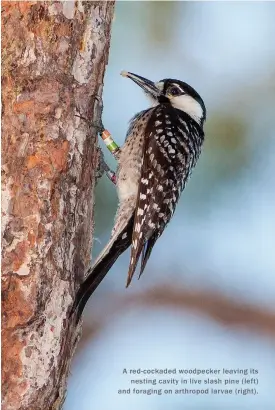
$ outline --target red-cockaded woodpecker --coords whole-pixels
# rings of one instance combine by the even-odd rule
[[[131,245],[131,254],[128,272],[127,286],[130,284],[140,258],[141,262],[140,276],[142,274],[155,244],[173,215],[176,205],[190,174],[198,159],[204,139],[203,127],[206,117],[206,111],[204,103],[199,94],[189,85],[181,81],[173,79],[164,79],[155,83],[137,75],[124,71],[122,75],[131,79],[142,88],[152,103],[152,107],[137,114],[131,121],[124,144],[116,154],[118,162],[116,177],[116,183],[119,200],[119,204],[110,240],[93,265],[88,271],[86,278],[78,290],[73,308],[78,320],[89,298],[117,259]]]

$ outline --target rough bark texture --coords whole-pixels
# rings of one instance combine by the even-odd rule
[[[77,283],[81,281],[90,261],[93,220],[93,193],[97,163],[96,134],[87,128],[87,124],[74,114],[79,114],[96,123],[98,114],[96,95],[101,95],[104,72],[108,57],[111,21],[113,16],[114,2],[67,1],[61,2],[22,1],[18,2],[2,2],[2,95],[3,111],[2,134],[2,223],[3,227],[2,286],[2,353],[3,357],[2,378],[3,410],[13,409],[43,410],[60,408],[63,400],[69,366],[75,343],[74,330],[68,324],[68,313],[73,300]]]

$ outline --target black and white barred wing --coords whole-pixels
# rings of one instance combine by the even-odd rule
[[[177,112],[172,108],[168,106],[158,106],[154,110],[151,116],[146,129],[145,141],[143,149],[143,163],[135,214],[132,242],[131,256],[127,285],[129,285],[134,273],[141,254],[142,254],[141,271],[141,275],[148,260],[154,245],[174,213],[175,207],[188,175],[189,164],[186,144],[183,138],[183,133],[186,133],[184,126],[180,124]]]

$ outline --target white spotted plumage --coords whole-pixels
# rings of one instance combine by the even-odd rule
[[[131,246],[131,255],[128,273],[127,286],[131,281],[141,255],[141,262],[140,275],[144,269],[155,244],[173,215],[180,195],[200,154],[202,144],[204,139],[203,126],[206,116],[206,111],[203,101],[197,92],[187,84],[178,80],[166,79],[154,83],[144,78],[124,71],[123,75],[130,78],[142,88],[152,101],[152,107],[137,114],[131,122],[125,143],[121,148],[118,156],[117,185],[119,204],[110,240],[96,261],[94,265],[87,273],[86,279],[79,289],[74,306],[78,311],[78,318],[81,313],[88,299],[121,253]]]
[[[137,200],[134,226],[133,231],[133,241],[138,241],[138,246],[132,247],[131,260],[128,275],[128,284],[130,283],[138,262],[139,258],[142,252],[142,263],[141,274],[143,271],[151,251],[157,239],[162,233],[173,214],[180,194],[190,174],[193,163],[199,149],[193,141],[190,142],[188,133],[186,129],[186,121],[179,121],[180,112],[174,110],[171,106],[160,104],[152,109],[149,122],[145,134],[145,140],[143,148],[143,166],[141,170],[141,177],[139,185],[139,193]],[[194,128],[193,134],[196,134],[197,125],[195,121],[190,126]],[[146,212],[141,214],[141,210],[146,203],[147,207]],[[142,231],[143,235],[139,235]]]

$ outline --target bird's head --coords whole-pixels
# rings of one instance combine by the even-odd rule
[[[200,125],[202,126],[206,118],[206,110],[204,102],[198,93],[191,86],[184,82],[174,79],[164,79],[155,83],[143,77],[123,70],[120,75],[131,79],[142,88],[151,101],[153,105],[163,104],[170,104],[175,108],[180,110],[186,113]]]

